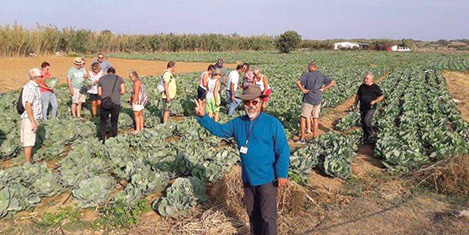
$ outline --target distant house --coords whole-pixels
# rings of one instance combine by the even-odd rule
[[[358,48],[356,49],[360,48],[360,45],[358,43],[344,42],[338,42],[340,43],[335,43],[334,46],[334,50],[343,49],[349,49]]]
[[[409,48],[396,45],[392,46],[391,49],[393,51],[400,52],[404,52],[411,51],[411,49]]]

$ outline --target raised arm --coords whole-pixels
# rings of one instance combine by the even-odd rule
[[[221,124],[216,122],[205,113],[205,101],[201,100],[196,100],[195,102],[196,106],[195,108],[195,112],[197,116],[197,120],[201,126],[208,130],[211,133],[219,137],[226,138],[233,137],[234,135],[234,123],[236,119],[234,119],[225,124]]]

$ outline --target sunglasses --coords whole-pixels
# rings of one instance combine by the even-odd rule
[[[98,59],[104,59],[104,57],[98,57]]]
[[[257,100],[244,100],[243,103],[244,105],[248,106],[252,104],[254,106],[255,106],[261,101]]]

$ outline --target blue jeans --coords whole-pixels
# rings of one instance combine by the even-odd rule
[[[49,103],[51,104],[52,108],[51,114],[54,119],[57,115],[57,100],[55,94],[52,92],[41,92],[42,103],[43,107],[42,106],[43,118],[45,120],[47,120],[47,118]]]
[[[241,99],[237,98],[236,97],[234,101],[231,100],[231,91],[227,90],[226,89],[226,93],[228,106],[227,115],[231,117],[232,116],[234,111],[240,104],[241,103]]]

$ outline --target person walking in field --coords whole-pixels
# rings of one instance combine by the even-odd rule
[[[312,116],[313,120],[313,138],[318,137],[319,117],[322,98],[322,93],[324,92],[335,84],[335,82],[325,75],[318,71],[317,65],[313,60],[308,66],[308,70],[309,72],[301,76],[299,80],[296,83],[297,86],[304,95],[303,96],[302,107],[300,119],[300,138],[297,143],[306,144],[305,131],[307,124]]]
[[[242,88],[245,89],[250,85],[255,85],[255,76],[253,72],[251,71],[250,70],[250,65],[247,63],[245,63],[243,64],[244,68],[244,74],[243,79]]]
[[[103,72],[101,70],[99,62],[95,62],[91,64],[91,69],[88,76],[92,83],[92,85],[88,90],[88,96],[91,102],[91,106],[92,116],[96,117],[101,104],[98,94],[98,85],[99,79],[103,76]]]
[[[176,63],[173,61],[169,61],[166,69],[163,73],[162,77],[164,86],[164,90],[162,94],[163,104],[163,123],[167,122],[171,112],[171,107],[172,101],[176,96],[177,89],[176,80],[173,74],[175,71],[176,67]]]
[[[365,75],[363,84],[359,86],[357,93],[355,97],[354,105],[354,109],[357,110],[358,101],[360,104],[361,124],[363,131],[363,143],[368,144],[373,144],[373,132],[372,119],[376,109],[377,103],[381,102],[385,98],[381,89],[377,84],[373,83],[374,76],[371,72],[367,72]]]
[[[110,137],[114,137],[117,136],[119,114],[121,110],[121,106],[120,97],[125,94],[125,83],[122,77],[116,75],[116,70],[112,67],[108,69],[107,74],[100,78],[98,84],[98,95],[101,99],[100,121],[99,138],[102,143],[104,143],[106,135],[106,131],[107,121],[111,114],[111,130]]]
[[[29,75],[30,81],[24,85],[21,93],[22,105],[24,107],[24,111],[21,115],[21,131],[20,133],[22,146],[24,147],[25,163],[32,163],[32,150],[35,144],[36,138],[36,134],[38,127],[38,121],[42,116],[43,112],[42,111],[42,101],[40,89],[39,84],[43,83],[43,74],[39,68],[34,68],[29,71]]]
[[[263,102],[264,106],[262,107],[262,111],[265,112],[266,107],[268,100],[269,102],[271,92],[271,88],[268,82],[267,76],[266,76],[262,73],[261,73],[259,68],[256,68],[252,70],[255,77],[255,84],[260,88],[262,93],[265,97],[263,98]]]
[[[53,90],[46,85],[45,81],[51,78],[50,69],[50,64],[47,62],[43,62],[41,65],[41,72],[43,76],[42,82],[38,84],[40,88],[42,103],[43,106],[42,109],[43,114],[42,115],[43,118],[46,122],[48,119],[48,110],[49,104],[52,106],[51,115],[53,118],[57,117],[57,108],[58,108],[56,95],[55,94]]]
[[[276,199],[278,186],[283,187],[289,183],[288,176],[290,152],[285,133],[283,127],[278,119],[261,111],[263,100],[263,96],[258,86],[250,85],[243,93],[241,97],[246,115],[238,117],[224,124],[217,123],[205,113],[205,102],[201,100],[197,100],[195,110],[199,124],[213,134],[219,137],[226,138],[233,137],[237,144],[240,154],[242,169],[242,177],[244,192],[244,201],[250,221],[251,234],[277,234],[277,204]]]
[[[100,66],[101,70],[103,73],[103,75],[107,74],[108,69],[114,66],[104,58],[104,54],[100,52],[97,56],[97,59],[92,62],[98,62]]]
[[[230,72],[228,77],[226,91],[226,96],[228,105],[227,114],[230,118],[233,114],[235,110],[239,105],[241,103],[241,99],[240,99],[236,97],[236,93],[238,89],[239,78],[241,73],[244,71],[244,66],[241,64],[236,67],[236,70]]]
[[[216,69],[214,70],[212,75],[208,81],[208,84],[206,98],[206,112],[208,113],[209,117],[213,118],[217,123],[219,120],[219,113],[220,97],[219,93],[220,85],[221,84],[220,79],[222,75],[222,71],[220,69]]]
[[[132,89],[131,92],[131,104],[132,110],[134,114],[135,126],[135,133],[139,132],[139,131],[143,130],[144,126],[144,122],[143,111],[145,106],[147,102],[147,97],[144,84],[143,82],[136,71],[132,71],[129,75],[129,77],[133,83]]]
[[[72,102],[71,109],[73,118],[81,118],[81,113],[82,105],[86,99],[86,88],[83,83],[84,79],[88,77],[88,75],[83,65],[83,61],[81,57],[77,57],[73,60],[74,66],[68,70],[67,79],[68,86],[70,95],[72,96]]]
[[[213,65],[209,65],[206,71],[203,72],[200,77],[198,89],[197,88],[198,95],[198,99],[204,100],[206,95],[208,83],[208,81],[212,75],[213,71],[215,70],[215,66]]]

